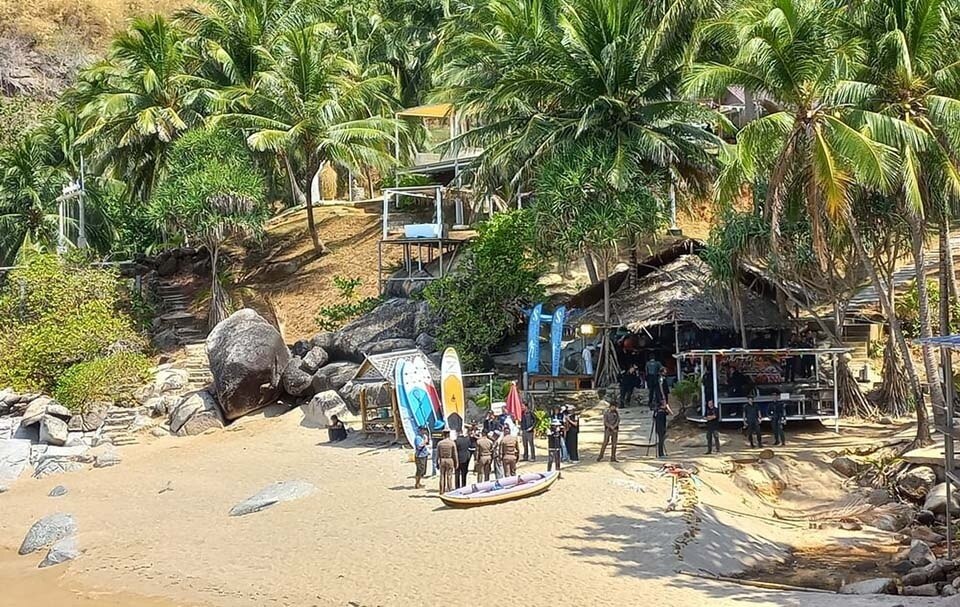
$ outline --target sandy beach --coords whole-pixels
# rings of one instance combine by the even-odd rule
[[[4,605],[113,606],[221,606],[444,605],[466,593],[491,600],[505,593],[528,605],[618,605],[654,602],[659,606],[720,605],[933,605],[933,601],[900,597],[859,598],[826,594],[772,592],[676,574],[679,569],[721,572],[780,555],[799,541],[868,542],[870,533],[806,530],[730,513],[754,509],[724,475],[708,473],[723,460],[706,461],[696,536],[676,554],[673,543],[691,529],[682,512],[664,512],[672,481],[652,475],[656,461],[642,458],[646,449],[628,446],[621,451],[624,464],[596,463],[597,417],[584,419],[582,464],[564,469],[562,479],[548,492],[532,499],[467,510],[446,509],[436,497],[436,478],[430,480],[427,491],[414,490],[407,450],[364,445],[357,437],[344,446],[326,445],[326,432],[301,426],[299,410],[280,416],[262,415],[242,420],[226,432],[188,438],[166,438],[122,450],[124,461],[116,467],[61,475],[42,480],[22,479],[0,498],[0,580]],[[42,554],[15,555],[26,529],[41,515],[68,511],[76,517],[84,555],[69,564],[38,571]],[[232,506],[269,483],[289,479],[306,480],[319,489],[312,496],[242,517],[226,516]],[[622,441],[646,440],[645,425],[627,414]],[[62,483],[70,492],[62,498],[46,497],[51,488]],[[701,450],[692,447],[674,454],[680,460]],[[522,467],[545,468],[544,459]]]

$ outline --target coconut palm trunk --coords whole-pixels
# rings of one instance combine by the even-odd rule
[[[291,188],[291,192],[295,203],[303,203],[307,213],[307,217],[308,227],[313,245],[316,252],[321,254],[327,252],[325,245],[320,239],[316,228],[313,205],[310,194],[309,177],[307,184],[306,193],[299,185],[296,173],[293,168],[288,155],[284,154],[283,158],[284,160]]]
[[[208,314],[208,327],[211,331],[218,324],[227,318],[229,314],[226,298],[226,293],[220,280],[219,271],[219,243],[208,242],[207,245],[211,253],[211,295],[210,308]]]

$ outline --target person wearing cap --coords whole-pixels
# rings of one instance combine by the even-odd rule
[[[451,438],[451,434],[449,430],[443,430],[441,434],[441,439],[438,443],[436,449],[439,462],[440,480],[440,494],[445,493],[454,489],[455,485],[454,478],[458,465],[457,445]]]
[[[561,461],[569,461],[569,455],[567,451],[566,441],[564,439],[564,418],[565,420],[564,409],[558,406],[552,409],[551,422],[556,422],[560,425],[561,440],[560,444],[561,456]]]
[[[561,461],[561,446],[563,443],[561,428],[561,422],[555,419],[551,419],[548,437],[548,461],[547,472],[551,471],[554,465],[559,472]]]
[[[564,431],[564,441],[569,460],[575,462],[579,461],[578,443],[579,423],[579,417],[575,406],[571,405],[566,405],[563,425]]]
[[[476,444],[477,470],[477,482],[485,481],[489,481],[494,451],[494,444],[489,435],[481,435]]]
[[[516,468],[520,453],[520,442],[519,437],[512,435],[509,426],[504,428],[504,434],[500,440],[499,449],[503,470],[503,474],[508,477],[517,475]]]
[[[603,416],[604,436],[597,462],[602,461],[608,444],[611,446],[611,462],[618,462],[617,455],[617,448],[620,417],[616,402],[607,402],[605,399],[606,391],[601,389],[596,392],[600,400],[598,404],[600,407],[607,406]]]
[[[427,462],[430,456],[431,447],[430,434],[428,428],[425,426],[421,427],[418,435],[414,441],[416,471],[415,472],[415,489],[422,488],[422,478],[426,476]]]

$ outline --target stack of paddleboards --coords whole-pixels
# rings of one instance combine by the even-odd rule
[[[449,347],[443,354],[441,365],[441,393],[437,391],[426,365],[421,357],[410,361],[400,360],[395,369],[394,379],[399,413],[404,434],[412,446],[420,427],[426,427],[432,432],[445,429],[455,432],[462,432],[465,412],[465,402],[462,373],[459,359],[455,350]]]

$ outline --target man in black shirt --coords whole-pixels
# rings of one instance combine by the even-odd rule
[[[555,465],[558,471],[560,470],[561,456],[561,446],[563,442],[563,438],[561,430],[561,422],[552,420],[548,436],[548,464],[547,471],[551,471]]]
[[[460,433],[455,440],[458,466],[456,471],[455,486],[458,489],[465,486],[470,462],[472,456],[471,449],[471,439],[467,433]]]
[[[747,431],[751,447],[758,447],[762,448],[762,441],[760,429],[760,413],[759,408],[752,397],[748,397],[747,403],[743,406],[743,415],[744,427]],[[754,435],[756,438],[756,446],[754,443]]]
[[[623,372],[620,377],[619,384],[620,407],[625,408],[629,405],[633,392],[640,381],[639,375],[639,371],[636,365],[631,364],[628,369]]]
[[[786,416],[785,405],[783,401],[776,401],[773,406],[770,417],[773,434],[775,441],[774,445],[781,446],[785,446],[785,438],[784,427],[786,423]]]
[[[658,381],[660,373],[663,368],[662,364],[656,360],[655,356],[651,354],[649,359],[645,366],[646,380],[646,384],[648,391],[648,405],[653,412],[658,398],[656,395]]]
[[[520,422],[522,436],[523,456],[523,461],[536,461],[536,455],[534,439],[534,433],[536,425],[536,417],[533,412],[527,405],[524,405],[522,411]]]
[[[706,429],[707,449],[706,454],[711,454],[714,446],[718,454],[720,451],[719,434],[720,416],[719,411],[712,399],[707,401],[705,413],[706,423]]]

